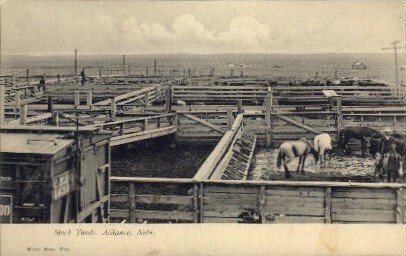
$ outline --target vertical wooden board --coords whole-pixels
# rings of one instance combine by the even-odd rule
[[[82,153],[81,162],[81,182],[82,184],[80,192],[81,202],[81,206],[82,208],[89,205],[96,200],[96,178],[95,180],[97,169],[97,163],[94,156],[93,150]]]
[[[63,222],[63,211],[62,207],[63,205],[62,203],[65,199],[65,197],[63,197],[56,201],[52,201],[52,203],[50,207],[50,223],[59,223]]]
[[[331,219],[332,201],[332,189],[331,187],[327,187],[325,191],[325,200],[324,205],[325,209],[324,214],[326,224],[327,223],[331,223]]]
[[[402,205],[403,209],[402,207],[403,211],[403,223],[406,223],[406,189],[403,189],[402,193],[403,201],[403,207]]]

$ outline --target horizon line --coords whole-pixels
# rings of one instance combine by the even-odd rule
[[[80,56],[124,56],[122,55],[131,56],[138,56],[159,55],[235,55],[237,54],[244,55],[300,55],[335,54],[393,54],[389,52],[307,52],[309,53],[303,52],[288,53],[254,52],[230,52],[208,53],[184,53],[178,52],[180,53],[132,53],[128,54],[128,53],[121,54],[117,53],[111,54],[102,53],[82,54],[77,54]],[[72,54],[4,54],[0,56],[5,57],[14,57],[16,56],[21,57],[25,56],[32,57],[36,57],[67,56],[71,56],[75,54],[72,50]]]

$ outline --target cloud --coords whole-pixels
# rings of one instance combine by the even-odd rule
[[[319,2],[310,4],[296,3],[279,3],[267,1],[247,1],[239,3],[232,1],[219,1],[215,3],[199,1],[180,2],[176,1],[138,1],[115,3],[74,2],[66,1],[60,3],[44,1],[35,5],[21,1],[10,1],[2,7],[2,49],[5,54],[71,54],[76,47],[83,54],[127,54],[174,53],[264,52],[273,53],[350,52],[381,52],[381,48],[396,39],[404,39],[405,30],[404,19],[404,4],[396,3],[329,3]]]
[[[239,17],[232,19],[229,25],[224,31],[218,31],[207,28],[203,23],[190,14],[183,14],[174,18],[172,24],[166,26],[156,23],[143,23],[139,22],[134,18],[129,18],[123,21],[121,29],[128,44],[135,44],[148,50],[156,52],[169,53],[176,51],[179,52],[196,52],[203,51],[218,52],[237,51],[243,51],[254,52],[258,50],[262,43],[269,39],[271,29],[267,24],[263,23],[252,17]]]

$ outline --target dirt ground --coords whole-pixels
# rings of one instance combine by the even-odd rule
[[[334,153],[333,151],[325,167],[320,168],[320,166],[315,164],[314,156],[308,156],[305,163],[305,174],[296,173],[296,169],[298,164],[298,159],[293,160],[288,166],[292,177],[287,180],[295,180],[330,181],[346,181],[369,182],[373,182],[374,168],[375,160],[370,156],[363,158],[358,154],[350,156],[346,156],[340,153]],[[283,166],[279,170],[276,166],[276,160],[278,152],[278,149],[260,148],[256,150],[251,169],[251,180],[285,180]]]

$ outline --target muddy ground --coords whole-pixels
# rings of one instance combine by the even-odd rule
[[[295,172],[298,164],[298,159],[293,160],[288,166],[292,177],[287,180],[306,181],[345,181],[368,182],[374,182],[374,166],[375,160],[370,156],[362,158],[359,152],[354,154],[356,155],[346,156],[339,152],[330,154],[330,160],[327,161],[326,167],[319,168],[319,165],[315,165],[315,161],[313,156],[308,156],[305,163],[305,175]],[[276,166],[276,161],[278,149],[258,148],[256,150],[250,172],[252,180],[285,180],[283,166],[280,170]]]

